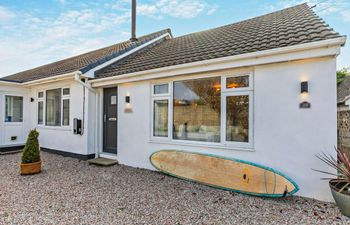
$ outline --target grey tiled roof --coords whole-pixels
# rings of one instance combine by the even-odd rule
[[[305,4],[301,4],[296,6],[265,15],[240,22],[220,27],[167,40],[146,51],[141,52],[109,66],[97,72],[97,78],[101,78],[142,71],[164,67],[217,58],[230,56],[277,48],[341,37],[334,31]]]
[[[80,70],[80,71],[85,72],[96,66],[97,66],[109,60],[134,48],[150,40],[160,36],[166,32],[171,33],[169,29],[164,30],[149,34],[138,38],[138,41],[135,42],[127,41],[116,44],[100,49],[76,56],[52,63],[45,65],[32,69],[1,78],[0,80],[7,81],[19,82],[21,83],[54,76],[72,72]]]
[[[347,97],[350,96],[350,75],[348,75],[344,80],[344,81],[339,84],[337,88],[337,103],[341,103],[345,102]]]

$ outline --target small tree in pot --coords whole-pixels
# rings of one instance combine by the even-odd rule
[[[337,171],[337,174],[333,174],[325,171],[315,170],[322,173],[335,176],[335,179],[325,178],[330,180],[329,183],[333,197],[338,206],[340,210],[345,216],[350,217],[350,161],[348,156],[343,148],[337,148],[336,151],[338,156],[338,160],[331,156],[324,153],[316,155],[316,157]]]
[[[21,171],[21,175],[26,175],[40,173],[41,171],[41,162],[39,144],[38,138],[39,134],[36,130],[31,130],[28,136],[21,159],[21,166],[20,164]]]

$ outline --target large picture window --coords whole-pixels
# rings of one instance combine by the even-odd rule
[[[38,125],[55,126],[69,126],[70,122],[70,98],[69,100],[70,88],[58,88],[55,89],[43,91],[38,92],[37,118]],[[44,122],[44,117],[45,119],[45,125]]]
[[[19,96],[7,96],[6,94],[5,99],[5,122],[23,122],[23,97]]]
[[[163,138],[164,140],[175,141],[207,142],[219,144],[226,146],[240,146],[245,147],[252,146],[253,133],[252,120],[253,116],[252,103],[253,99],[252,78],[252,74],[245,74],[233,76],[222,76],[181,80],[177,80],[168,84],[154,85],[152,93],[153,98],[152,103],[153,120],[152,133],[152,137]]]
[[[198,79],[194,80],[178,81],[174,82],[173,117],[173,139],[198,141],[211,142],[220,142],[220,124],[221,104],[220,99],[221,91],[221,82],[220,77],[213,77],[215,78]]]

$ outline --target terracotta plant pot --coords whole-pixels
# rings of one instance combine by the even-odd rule
[[[41,166],[42,162],[40,160],[39,162],[31,163],[21,163],[20,165],[20,169],[21,175],[27,175],[36,174],[41,172]]]
[[[338,207],[344,216],[350,217],[350,192],[348,191],[339,192],[339,190],[343,187],[346,182],[339,182],[332,180],[329,183],[333,197]]]

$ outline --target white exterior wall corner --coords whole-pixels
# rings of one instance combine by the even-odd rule
[[[336,81],[335,77],[336,65],[335,57],[324,58],[284,63],[254,66],[254,151],[240,151],[233,149],[217,149],[213,147],[193,146],[177,144],[155,143],[150,141],[151,111],[151,81],[142,81],[119,84],[118,133],[118,161],[123,164],[135,167],[154,169],[149,162],[149,156],[155,151],[163,149],[172,149],[192,151],[212,154],[246,160],[271,167],[288,175],[297,182],[301,189],[297,195],[328,201],[332,200],[327,182],[319,180],[323,175],[312,170],[312,168],[324,170],[329,169],[314,156],[321,151],[335,155],[334,148],[336,144]],[[309,81],[309,94],[307,98],[311,104],[311,109],[299,109],[299,103],[304,100],[300,93],[300,82],[305,80]],[[125,103],[124,98],[128,93],[131,97],[132,113],[124,113]]]

